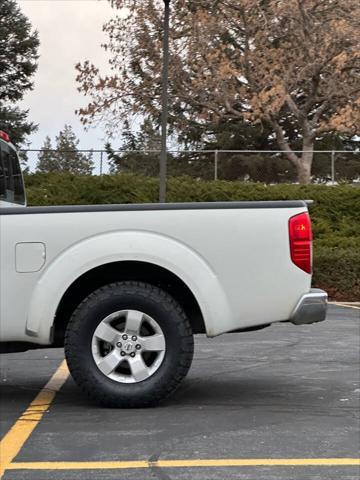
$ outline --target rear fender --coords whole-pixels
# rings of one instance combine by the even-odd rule
[[[105,234],[89,238],[74,245],[63,252],[51,262],[37,282],[31,299],[27,322],[27,336],[36,337],[36,342],[40,344],[51,344],[51,331],[58,306],[63,296],[72,283],[88,271],[105,264],[124,261],[137,261],[146,262],[160,266],[170,271],[182,280],[192,292],[198,303],[203,316],[206,330],[208,336],[214,336],[222,332],[222,328],[218,321],[219,318],[230,319],[229,305],[225,294],[214,272],[202,256],[186,245],[166,236],[148,232],[138,231],[125,231]]]

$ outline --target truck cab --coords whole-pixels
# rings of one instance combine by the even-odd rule
[[[25,206],[26,201],[23,177],[21,171],[19,158],[15,148],[12,144],[8,135],[4,132],[0,130],[0,207]]]

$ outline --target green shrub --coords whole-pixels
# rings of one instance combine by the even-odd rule
[[[316,287],[321,288],[327,291],[331,299],[347,301],[360,301],[360,251],[359,247],[360,241],[360,237],[356,247],[338,248],[323,246],[319,243],[314,250],[314,268],[313,283]]]
[[[169,202],[177,202],[261,200],[279,200],[310,199],[315,202],[309,207],[313,224],[314,240],[314,285],[327,290],[332,298],[340,300],[360,300],[359,280],[360,276],[360,188],[349,185],[334,186],[316,185],[301,186],[284,184],[271,186],[258,183],[248,183],[217,181],[199,181],[186,176],[168,179],[167,196]],[[51,174],[34,174],[26,176],[25,180],[27,187],[28,205],[143,203],[158,202],[158,179],[136,176],[128,174],[97,176],[76,176],[69,174]]]
[[[52,174],[35,174],[26,176],[25,179],[28,202],[29,205],[68,205],[91,204],[132,203],[140,203],[155,202],[158,195],[158,185],[156,180],[128,175],[123,175],[119,176],[113,175],[99,177],[93,176],[76,176],[69,174],[50,173]]]

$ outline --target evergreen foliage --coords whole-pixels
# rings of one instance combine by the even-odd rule
[[[51,140],[49,136],[46,137],[44,144],[38,157],[38,161],[36,170],[41,173],[58,172],[66,172],[76,174],[91,174],[93,169],[92,152],[86,155],[78,150],[79,141],[76,136],[71,126],[65,125],[64,129],[59,134],[56,138],[56,148],[52,149]]]
[[[37,32],[33,30],[30,22],[22,12],[16,0],[2,0],[0,16],[0,129],[6,131],[14,144],[19,145],[24,143],[26,136],[35,130],[36,126],[28,118],[28,111],[20,108],[15,104],[23,99],[24,94],[33,88],[33,76],[37,68],[39,40]]]
[[[154,127],[149,119],[145,119],[137,133],[133,133],[130,128],[129,123],[125,121],[122,137],[122,143],[121,150],[125,153],[116,152],[109,142],[105,146],[106,151],[110,160],[110,173],[117,173],[121,172],[152,176],[157,176],[159,173],[159,157],[161,146],[161,136],[159,130]]]

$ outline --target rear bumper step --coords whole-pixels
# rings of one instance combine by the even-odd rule
[[[326,292],[322,290],[318,289],[311,289],[309,293],[302,296],[294,310],[289,321],[296,325],[309,324],[323,321],[326,317],[327,307],[327,299],[328,297]]]

